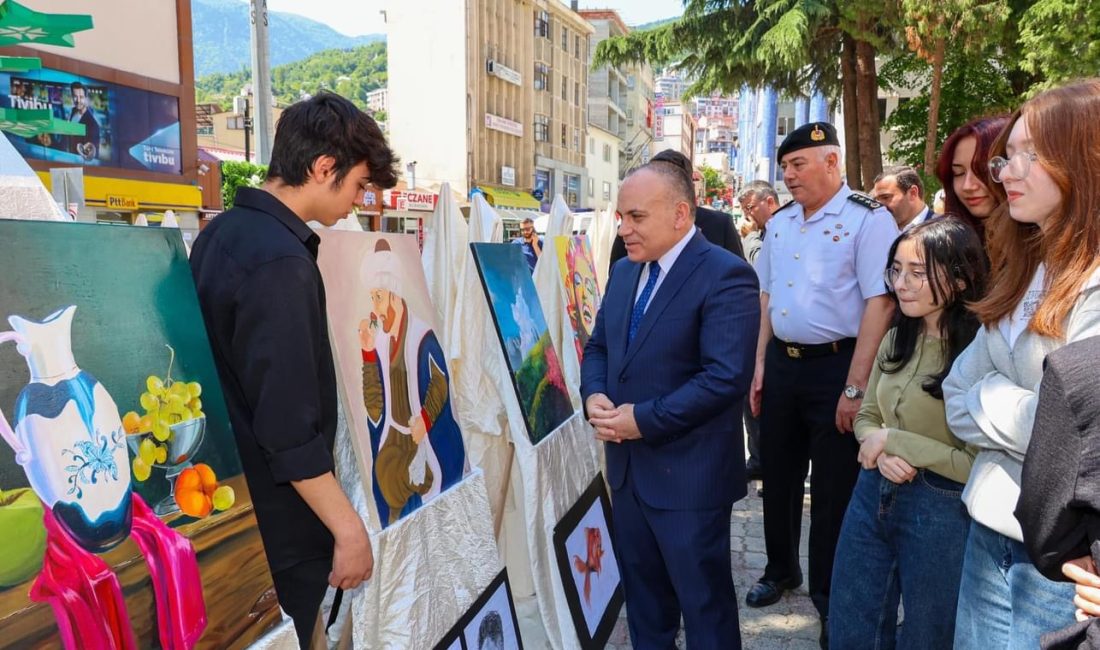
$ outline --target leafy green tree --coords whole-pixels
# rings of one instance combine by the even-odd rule
[[[387,79],[386,43],[373,43],[368,45],[350,49],[335,49],[322,51],[296,62],[272,68],[272,92],[278,104],[286,106],[324,89],[335,92],[347,98],[363,109],[367,108],[366,98],[369,92],[386,85]],[[216,73],[196,80],[196,99],[198,103],[217,103],[223,107],[231,105],[233,97],[239,94],[242,88],[251,83],[251,72],[245,68],[235,73]]]
[[[909,49],[930,65],[931,71],[924,156],[924,169],[931,170],[936,157],[943,74],[947,56],[947,45],[950,41],[953,56],[987,52],[987,45],[997,41],[1009,12],[1006,0],[900,0],[906,24],[905,31]]]
[[[1100,3],[1096,0],[1037,0],[1023,12],[1019,21],[1019,42],[1023,55],[1020,68],[1026,72],[1040,76],[1044,79],[1033,87],[1032,91],[1048,87],[1074,78],[1096,76],[1100,70]]]
[[[260,165],[245,161],[226,161],[221,163],[223,204],[228,211],[233,205],[238,187],[257,187],[265,180],[268,169],[266,165]]]
[[[704,183],[704,197],[712,199],[718,197],[723,193],[726,188],[726,184],[723,180],[718,170],[706,165],[701,165],[699,170],[703,177]]]
[[[1018,99],[1002,66],[986,53],[967,55],[948,50],[942,80],[942,101],[937,120],[933,149],[938,152],[947,135],[974,117],[1002,112],[1018,103]],[[911,88],[920,92],[917,96],[900,104],[889,116],[884,126],[892,131],[894,138],[887,155],[891,159],[917,167],[924,177],[930,193],[939,186],[934,176],[934,167],[919,163],[925,158],[928,141],[929,106],[931,99],[931,63],[910,54],[903,54],[885,63],[880,71],[880,78],[885,85]]]

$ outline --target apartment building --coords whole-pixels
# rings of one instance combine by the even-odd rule
[[[444,180],[464,195],[479,190],[497,207],[532,209],[546,208],[559,192],[574,207],[580,207],[585,181],[585,148],[588,48],[592,29],[571,7],[557,0],[469,0],[434,4],[430,12],[416,3],[394,1],[386,9],[389,78],[388,93],[390,142],[405,163],[415,163],[417,186],[435,190]]]
[[[652,148],[654,124],[654,88],[653,71],[647,63],[613,66],[603,66],[589,73],[588,124],[619,136],[619,179],[631,168],[647,162],[654,152]],[[599,42],[611,37],[627,35],[631,30],[614,10],[581,10],[579,14],[594,27],[591,50],[595,50]]]

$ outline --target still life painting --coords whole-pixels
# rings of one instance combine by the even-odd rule
[[[20,646],[193,648],[200,643],[245,648],[281,619],[179,230],[0,220],[0,324],[0,409],[0,547],[0,625],[6,632],[2,644]]]

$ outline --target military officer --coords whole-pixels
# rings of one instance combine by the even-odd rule
[[[750,405],[761,418],[765,538],[768,561],[764,574],[746,596],[747,605],[760,608],[777,602],[785,591],[802,583],[798,552],[807,465],[812,462],[809,552],[809,593],[822,619],[822,647],[827,647],[825,628],[833,557],[845,510],[858,475],[858,444],[851,432],[881,339],[888,327],[894,309],[883,279],[889,249],[898,232],[894,219],[882,205],[848,187],[842,177],[842,158],[835,128],[827,122],[809,123],[789,133],[776,154],[793,201],[772,217],[756,266],[760,281],[762,316]]]

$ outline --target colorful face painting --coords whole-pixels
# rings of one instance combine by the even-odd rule
[[[590,246],[587,236],[582,235],[570,237],[561,236],[556,238],[556,247],[559,258],[559,265],[563,278],[567,299],[567,308],[574,331],[577,354],[583,361],[583,350],[594,329],[596,316],[601,302]]]
[[[46,222],[0,220],[0,324],[0,394],[0,576],[0,628],[5,629],[4,645],[79,648],[195,647],[199,642],[212,647],[246,647],[281,619],[266,561],[179,230]]]
[[[346,231],[322,231],[319,262],[326,289],[329,322],[339,381],[366,491],[373,495],[380,528],[388,527],[462,479],[467,467],[462,437],[450,405],[450,377],[442,347],[435,331],[435,310],[431,304],[415,237]]]
[[[471,244],[494,323],[501,342],[525,420],[530,441],[536,444],[565,422],[573,413],[559,360],[552,344],[536,290],[520,247],[507,244]]]

